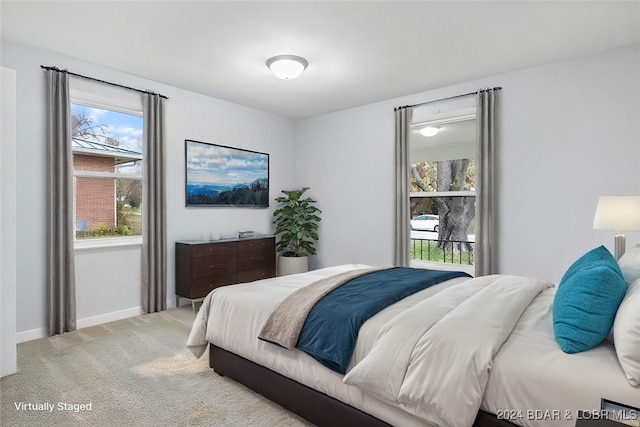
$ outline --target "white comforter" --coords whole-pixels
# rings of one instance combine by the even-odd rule
[[[495,355],[512,330],[521,315],[537,295],[552,284],[541,280],[512,276],[487,276],[473,279],[451,287],[417,304],[397,316],[383,327],[370,353],[345,376],[344,382],[361,388],[381,399],[396,403],[405,410],[428,422],[442,426],[464,427],[472,425],[481,404]]]
[[[446,410],[461,411],[468,405],[477,403],[453,397],[454,390],[447,384],[453,364],[470,367],[489,376],[480,409],[500,416],[513,423],[528,427],[574,427],[578,410],[599,410],[601,397],[636,407],[640,404],[640,387],[631,387],[627,382],[611,343],[605,341],[592,350],[577,354],[564,354],[553,338],[551,308],[556,287],[544,289],[526,309],[512,330],[491,361],[485,358],[470,366],[467,344],[478,339],[483,342],[486,337],[475,329],[481,316],[491,321],[493,315],[486,311],[493,305],[503,317],[512,301],[501,306],[493,301],[478,303],[473,307],[477,317],[471,320],[459,319],[448,327],[439,327],[443,339],[453,341],[456,347],[447,360],[440,360],[441,368],[425,376],[419,367],[427,362],[416,358],[403,393],[404,368],[389,360],[375,367],[373,361],[378,350],[373,345],[398,335],[410,335],[420,343],[424,335],[415,330],[425,319],[413,319],[408,311],[419,311],[417,307],[449,289],[460,286],[458,298],[463,302],[466,291],[476,296],[480,293],[467,286],[473,279],[459,278],[428,288],[387,307],[362,325],[347,375],[355,379],[357,371],[368,369],[387,371],[399,377],[390,379],[394,384],[390,393],[386,386],[371,392],[364,383],[358,386],[343,382],[345,377],[329,370],[301,351],[284,349],[256,338],[273,308],[294,291],[313,282],[331,275],[370,266],[355,264],[327,268],[294,275],[217,288],[205,299],[194,323],[187,345],[195,355],[201,356],[210,342],[368,413],[393,425],[407,427],[435,426],[418,415],[415,406],[396,399],[378,396],[377,391],[392,396],[396,390],[402,396],[420,401],[419,387],[438,384],[430,393],[445,393],[440,402]],[[552,419],[538,416],[538,411],[544,414],[551,410],[561,415]],[[450,333],[455,330],[462,330],[462,341]],[[447,308],[438,304],[432,309],[441,313]],[[477,397],[478,389],[473,383],[472,398]],[[501,335],[504,328],[498,328],[496,332]],[[414,361],[409,355],[409,361],[412,366]],[[530,279],[520,278],[524,283]],[[405,345],[413,351],[411,344]]]

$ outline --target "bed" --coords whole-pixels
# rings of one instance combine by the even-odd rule
[[[557,287],[548,282],[534,278],[500,275],[477,278],[455,277],[417,291],[380,310],[362,323],[344,373],[336,372],[298,348],[289,349],[268,340],[258,338],[276,309],[297,291],[332,277],[362,271],[362,276],[378,270],[360,263],[320,269],[304,273],[218,288],[206,297],[194,323],[187,345],[198,358],[209,349],[210,366],[218,373],[236,380],[317,425],[410,426],[450,425],[455,426],[574,426],[582,411],[598,413],[602,398],[634,407],[640,405],[640,387],[631,385],[612,343],[605,340],[590,350],[570,355],[561,350],[554,337],[552,309]]]

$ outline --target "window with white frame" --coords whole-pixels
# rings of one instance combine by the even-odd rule
[[[72,137],[70,141],[73,159],[75,221],[75,233],[76,241],[91,239],[118,238],[142,235],[142,193],[143,178],[142,173],[143,161],[142,138],[143,122],[142,111],[95,103],[84,100],[72,99],[71,109]]]
[[[442,106],[431,105],[427,108],[413,110],[409,140],[411,233],[410,246],[411,264],[419,266],[421,262],[453,263],[472,266],[474,262],[476,181],[476,116],[475,107],[457,108],[442,108]]]

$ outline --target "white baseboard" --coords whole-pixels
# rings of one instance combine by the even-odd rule
[[[77,320],[76,325],[77,329],[81,329],[87,327],[94,326],[110,322],[140,315],[142,311],[141,307],[135,307],[127,309]],[[16,339],[17,343],[20,343],[46,337],[48,337],[47,328],[40,328],[16,333]]]
[[[35,329],[16,333],[16,343],[20,343],[37,339],[47,337],[47,328],[39,328]]]
[[[77,329],[80,329],[92,326],[94,326],[110,322],[140,315],[142,311],[141,307],[135,307],[127,309],[118,311],[90,317],[82,319],[78,319],[76,323]]]

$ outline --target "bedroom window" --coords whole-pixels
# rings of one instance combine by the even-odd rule
[[[72,102],[71,107],[72,137],[71,142],[73,160],[75,225],[75,238],[77,242],[93,239],[121,239],[127,237],[140,238],[142,233],[142,169],[143,165],[142,138],[143,121],[142,112],[95,105],[87,102]]]
[[[475,153],[476,147],[476,118],[475,107],[457,108],[443,112],[440,106],[435,112],[432,108],[416,109],[413,114],[409,139],[410,186],[411,232],[410,247],[411,265],[427,267],[428,263],[449,263],[474,266],[475,231],[476,173]]]

